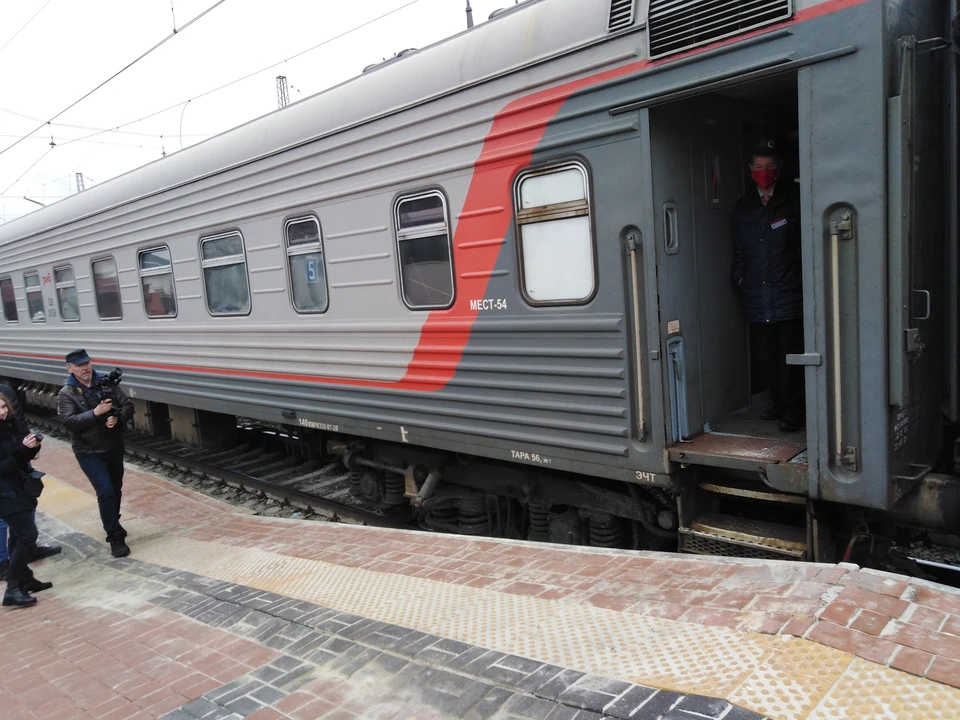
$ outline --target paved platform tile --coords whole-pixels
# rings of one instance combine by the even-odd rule
[[[243,621],[257,627],[256,641],[278,651],[311,653],[328,663],[350,641],[390,654],[406,646],[419,663],[460,663],[493,684],[517,682],[518,668],[469,655],[479,647],[496,659],[511,656],[672,692],[722,697],[761,713],[786,718],[811,716],[827,701],[837,701],[855,670],[853,650],[893,648],[883,659],[893,677],[903,675],[928,694],[927,682],[894,669],[922,668],[929,678],[954,680],[952,645],[937,638],[937,656],[924,666],[921,645],[929,639],[920,630],[955,639],[949,632],[959,620],[953,595],[884,574],[857,572],[849,567],[804,566],[644,556],[524,545],[235,515],[211,499],[194,500],[192,493],[140,472],[141,481],[124,506],[145,514],[129,521],[136,559],[152,563],[157,573],[176,580],[190,574],[204,599],[188,609],[194,619],[219,628]],[[742,631],[751,623],[767,632],[823,633],[831,621],[822,616],[842,592],[870,592],[869,601],[896,615],[876,635],[881,619],[863,613],[878,611],[865,606],[834,625],[845,632],[834,648],[795,638]],[[43,506],[53,515],[94,538],[101,534],[94,501],[78,482],[59,483],[50,477]],[[617,601],[599,608],[590,596],[628,597],[645,578],[658,580],[632,607]],[[812,677],[804,657],[809,645],[826,654],[821,677]],[[470,651],[455,654],[430,642],[430,635],[471,646]],[[187,514],[189,525],[176,526],[176,508],[182,504],[203,506]],[[225,589],[250,601],[242,610],[223,604]],[[682,600],[705,605],[683,605],[677,623],[668,612]],[[639,611],[659,606],[667,618],[652,617]],[[276,621],[294,621],[301,629],[282,628]],[[867,635],[876,645],[850,643]],[[400,571],[373,569],[381,561]],[[957,698],[946,688],[947,709]],[[363,652],[349,659],[363,667]],[[317,633],[331,634],[330,646]],[[457,565],[475,572],[471,573],[457,573]],[[102,550],[101,543],[79,540]]]
[[[576,671],[406,628],[186,571],[152,564],[131,557],[116,560],[91,547],[83,534],[61,529],[55,540],[64,544],[65,575],[83,573],[86,585],[78,584],[53,603],[77,603],[82,617],[72,619],[117,653],[139,670],[135,676],[117,675],[114,685],[104,685],[99,707],[119,696],[147,712],[171,720],[190,718],[247,718],[269,710],[290,717],[306,717],[322,708],[364,718],[413,717],[474,718],[492,717],[510,719],[615,717],[642,720],[677,717],[688,719],[728,717],[761,718],[721,699],[684,695]],[[164,682],[189,681],[194,669],[206,678],[231,678],[193,699],[164,688]],[[92,658],[82,643],[61,647],[61,652],[77,659],[87,656],[96,665],[111,658],[104,650]],[[265,654],[263,663],[237,675],[238,670]],[[60,717],[80,717],[78,705]],[[89,685],[88,679],[74,672],[82,688]],[[117,631],[115,636],[101,634],[106,625]],[[49,635],[61,637],[62,628],[54,626]],[[43,517],[40,523],[48,530],[54,523]]]

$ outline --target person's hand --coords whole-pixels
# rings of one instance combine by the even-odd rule
[[[112,428],[117,425],[118,419],[116,416],[110,416],[106,421],[106,428]]]
[[[23,445],[28,448],[33,448],[38,447],[40,443],[33,434],[28,434],[23,440]]]
[[[103,399],[93,411],[96,416],[100,416],[106,414],[110,412],[112,408],[112,399]]]

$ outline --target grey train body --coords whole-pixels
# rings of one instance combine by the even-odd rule
[[[371,442],[384,456],[427,458],[454,452],[492,463],[498,482],[464,471],[464,485],[527,500],[551,485],[583,491],[552,499],[636,519],[636,490],[679,498],[680,529],[694,526],[700,483],[714,477],[753,482],[768,492],[887,512],[937,467],[943,448],[942,420],[958,420],[956,123],[942,95],[956,92],[955,59],[930,40],[948,36],[950,11],[935,0],[771,0],[769,17],[722,35],[663,45],[670,3],[648,0],[531,0],[469,31],[386,64],[341,85],[0,227],[0,282],[8,278],[19,315],[0,333],[0,375],[30,383],[55,385],[63,379],[63,352],[85,346],[99,366],[122,366],[127,392],[139,401],[258,419]],[[790,361],[806,367],[807,423],[804,439],[736,446],[717,424],[751,403],[750,348],[740,301],[729,282],[729,213],[744,189],[744,143],[777,122],[796,131],[796,174],[802,200],[805,352]],[[402,262],[417,221],[403,203],[424,199],[434,206],[432,238],[447,236],[449,259],[429,272],[452,275],[449,298],[412,304],[414,275]],[[583,195],[542,208],[591,267],[558,266],[557,274],[583,286],[566,297],[539,262],[535,196],[583,180]],[[287,228],[319,226],[320,312],[297,312],[293,277],[298,250]],[[171,275],[175,312],[149,317],[144,252],[160,248],[169,254],[153,271]],[[211,284],[228,262],[247,285],[247,305],[211,304]],[[119,296],[110,318],[102,319],[93,273],[112,257]],[[63,320],[59,289],[68,294],[67,265],[73,273],[80,320]],[[204,255],[218,238],[242,242],[242,262]],[[937,522],[949,528],[960,523],[949,507]],[[944,190],[920,202],[921,189]],[[35,271],[42,287],[24,285]]]

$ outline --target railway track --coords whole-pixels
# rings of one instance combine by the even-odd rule
[[[394,516],[362,506],[351,494],[351,472],[344,467],[338,458],[325,460],[308,457],[293,451],[298,441],[291,437],[285,444],[278,430],[252,426],[242,430],[247,440],[233,447],[212,451],[167,438],[132,433],[125,436],[128,458],[152,470],[156,469],[181,484],[266,515],[303,517],[336,522],[349,522],[379,527],[422,530],[412,519],[406,508],[400,508],[404,515]],[[910,561],[914,566],[898,570],[954,587],[960,587],[960,548],[916,543],[899,549],[901,556]],[[69,438],[56,418],[30,416],[30,425],[62,439]],[[263,444],[263,435],[270,433],[274,437],[269,445]]]
[[[132,435],[127,440],[127,451],[135,457],[152,460],[166,466],[223,484],[241,491],[270,497],[311,513],[321,512],[327,520],[340,521],[345,520],[372,526],[394,528],[417,529],[412,523],[392,518],[383,513],[365,508],[350,500],[350,472],[338,461],[326,462],[284,454],[280,451],[263,448],[251,443],[211,453],[177,441],[161,438]]]
[[[960,548],[955,549],[939,545],[926,546],[919,544],[914,544],[908,548],[904,548],[904,552],[911,561],[915,562],[918,568],[928,579],[942,584],[960,588]]]
[[[300,511],[302,516],[337,522],[350,522],[372,526],[400,529],[421,529],[407,517],[392,517],[385,513],[363,507],[350,495],[350,472],[337,460],[323,461],[288,453],[249,442],[221,450],[213,451],[166,438],[129,433],[125,437],[127,456],[143,464],[153,463],[179,476],[175,479],[186,485],[240,505],[255,505],[254,500],[270,502],[273,507],[288,506]],[[68,436],[55,418],[30,416],[30,425],[66,440]]]

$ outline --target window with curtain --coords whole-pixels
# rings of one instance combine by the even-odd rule
[[[571,164],[521,175],[518,180],[516,194],[519,251],[522,269],[522,287],[525,297],[533,304],[572,304],[589,300],[595,290],[596,276],[594,249],[590,219],[587,173],[580,165]]]
[[[69,322],[80,320],[79,300],[76,288],[74,271],[70,265],[54,269],[55,288],[59,307],[61,320]]]
[[[172,317],[177,316],[177,306],[171,258],[169,249],[165,246],[140,251],[138,255],[138,262],[143,299],[146,315],[151,318]]]
[[[29,317],[30,315],[31,322],[38,323],[46,322],[46,316],[43,302],[41,281],[38,272],[24,273],[25,291]]]
[[[122,319],[122,304],[117,267],[114,258],[109,257],[96,260],[92,262],[92,268],[96,303],[99,317],[104,320],[117,320]]]
[[[239,232],[230,232],[201,239],[201,262],[207,307],[211,315],[243,315],[250,313],[251,301],[243,241]]]

